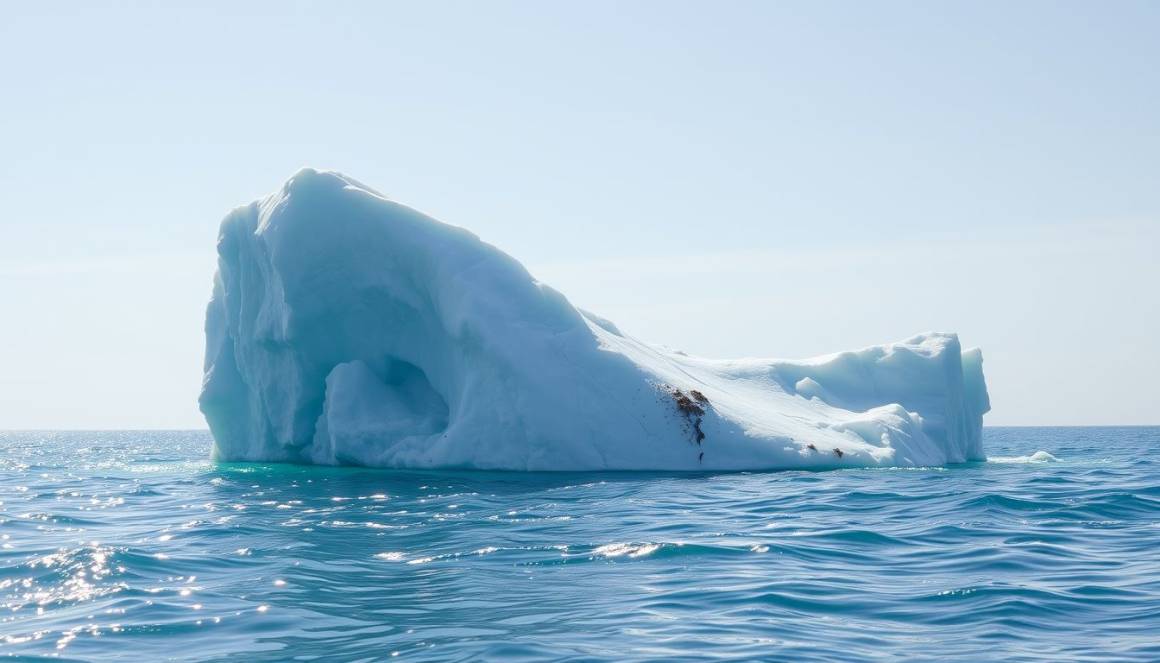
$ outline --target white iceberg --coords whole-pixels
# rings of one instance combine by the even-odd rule
[[[981,438],[982,415],[990,408],[978,349],[963,351],[955,334],[929,333],[897,343],[799,361],[766,359],[710,360],[660,348],[621,333],[613,323],[574,308],[562,294],[535,280],[519,262],[464,229],[442,223],[388,199],[345,175],[304,169],[278,191],[233,212],[221,224],[218,270],[206,321],[207,345],[201,406],[215,439],[215,457],[222,459],[419,468],[470,468],[516,470],[742,470],[866,466],[925,466],[984,459]]]

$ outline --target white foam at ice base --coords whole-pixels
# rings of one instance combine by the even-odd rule
[[[1058,458],[1046,451],[1040,450],[1030,455],[1016,456],[998,456],[987,458],[988,462],[999,464],[1020,464],[1035,463],[1058,462]]]
[[[220,228],[218,269],[206,322],[207,345],[201,406],[214,436],[216,458],[393,467],[528,470],[739,470],[857,466],[928,466],[983,459],[981,420],[989,406],[979,350],[962,350],[956,334],[926,333],[895,343],[798,361],[771,359],[711,360],[664,349],[623,334],[613,323],[573,307],[563,295],[533,278],[519,262],[464,229],[438,222],[338,173],[304,169],[273,194],[229,213]]]

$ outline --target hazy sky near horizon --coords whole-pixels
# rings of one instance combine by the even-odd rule
[[[538,277],[635,336],[706,356],[802,357],[895,340],[926,330],[958,331],[965,345],[982,347],[993,406],[986,424],[1159,424],[1160,412],[1160,3],[537,2],[26,3],[0,2],[0,428],[198,428],[204,305],[209,298],[218,223],[228,210],[272,190],[302,165],[339,170],[443,221],[465,226],[520,259]]]

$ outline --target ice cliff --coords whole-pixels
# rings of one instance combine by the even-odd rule
[[[804,467],[933,465],[983,459],[980,426],[989,406],[979,350],[962,350],[955,334],[929,333],[896,343],[799,361],[765,359],[709,360],[664,350],[621,333],[612,323],[573,307],[562,294],[535,280],[519,262],[464,229],[442,223],[398,203],[339,173],[304,170],[296,174],[279,191],[228,214],[220,227],[218,268],[206,322],[207,344],[201,406],[214,436],[216,458],[422,468],[484,468],[518,470],[749,470]]]

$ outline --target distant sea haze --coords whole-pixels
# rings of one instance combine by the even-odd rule
[[[1160,427],[1102,428],[986,428],[983,438],[990,461],[938,468],[699,474],[424,472],[270,464],[215,464],[208,459],[211,440],[205,431],[0,432],[0,649],[18,657],[55,656],[71,660],[121,659],[129,652],[141,660],[284,660],[290,657],[376,659],[392,655],[424,661],[523,659],[666,660],[697,657],[807,661],[902,660],[1159,660],[1160,471],[1153,453],[1160,445]]]

